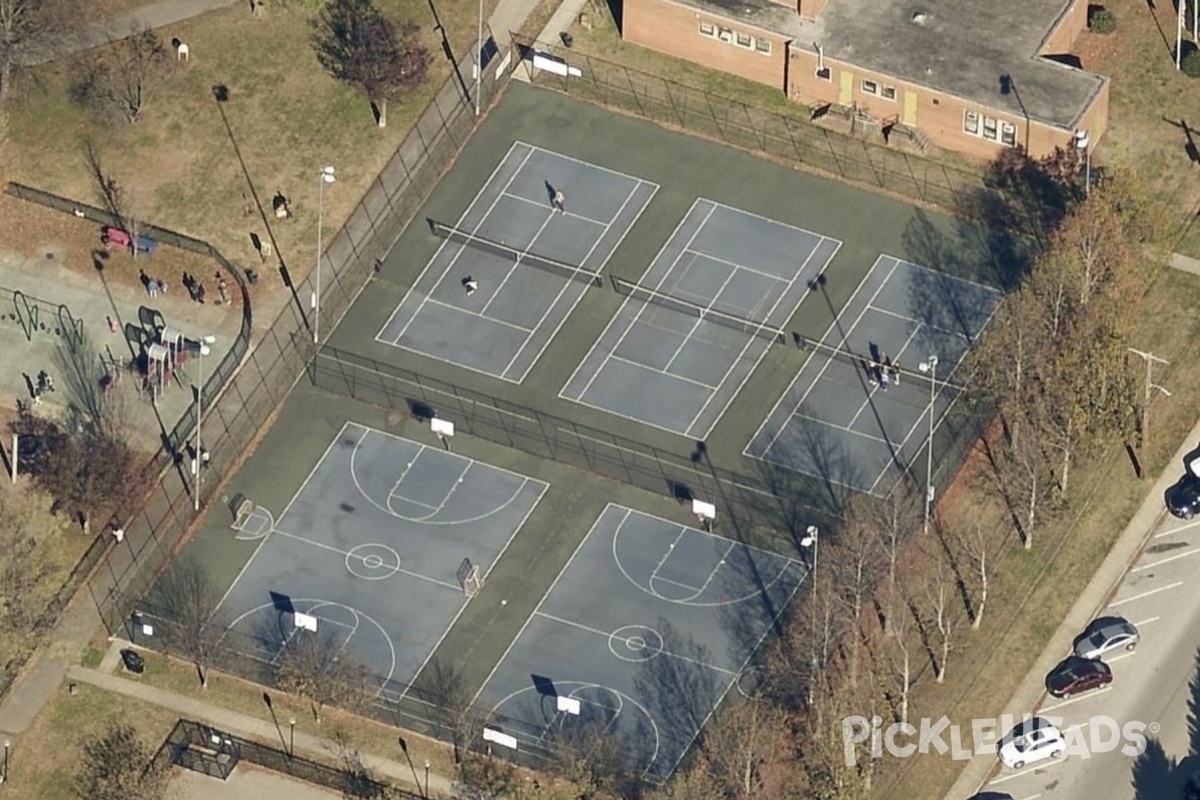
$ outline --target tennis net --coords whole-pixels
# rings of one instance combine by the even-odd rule
[[[600,274],[567,263],[539,255],[464,231],[430,218],[428,222],[432,233],[440,238],[498,256],[513,261],[514,263],[527,265],[558,276],[596,286],[602,286]]]
[[[614,288],[618,293],[646,303],[670,309],[683,314],[781,344],[785,341],[784,331],[762,322],[756,322],[749,319],[713,309],[663,293],[617,277],[613,275],[612,280]]]

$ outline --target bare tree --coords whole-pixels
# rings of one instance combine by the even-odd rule
[[[139,121],[155,93],[171,74],[175,63],[165,45],[152,28],[134,21],[127,38],[110,41],[105,47],[82,57],[76,63],[70,92],[77,102],[89,107],[97,118],[104,120],[115,117],[132,124]]]
[[[398,32],[392,22],[384,16],[371,0],[330,0],[312,22],[312,39],[318,60],[331,76],[339,81],[362,90],[376,112],[379,127],[387,126],[387,101],[400,98],[425,83],[431,56],[420,40],[418,26],[410,22],[402,23]]]
[[[275,669],[279,687],[309,700],[315,720],[320,723],[322,710],[327,706],[335,706],[351,712],[360,708],[369,698],[370,676],[368,670],[344,650],[345,642],[340,642],[331,633],[312,633],[299,629],[282,650]]]
[[[54,42],[69,38],[78,30],[80,23],[79,4],[73,0],[0,0],[0,102],[8,100],[14,93],[14,74],[22,63],[49,49]]]
[[[841,644],[849,653],[847,678],[853,687],[858,681],[864,630],[864,612],[883,567],[883,558],[871,513],[871,500],[856,496],[849,503],[837,538],[833,542],[832,555],[824,561],[832,564],[835,596],[839,598],[845,610],[847,627],[850,635],[843,638]]]
[[[61,525],[55,525],[47,509],[50,501],[24,483],[7,489],[0,497],[0,653],[5,653],[0,662],[5,662],[33,649],[37,642],[38,623],[57,588],[52,576],[66,571],[68,564],[53,545],[53,538],[62,535]]]
[[[937,636],[934,644],[933,665],[935,673],[935,681],[940,684],[945,680],[956,622],[953,612],[951,577],[943,559],[939,557],[936,562],[936,569],[930,578],[926,588],[926,605],[929,621]]]
[[[474,708],[471,703],[472,697],[464,676],[457,666],[442,658],[434,657],[421,673],[420,684],[429,695],[425,698],[437,710],[440,724],[450,733],[454,751],[455,764],[461,764],[464,751],[481,731],[487,720],[485,715]]]
[[[723,709],[710,723],[704,734],[703,758],[710,763],[709,773],[719,778],[724,785],[722,796],[731,800],[749,800],[753,798],[782,796],[782,789],[793,781],[792,771],[786,764],[791,748],[791,739],[784,714],[764,696],[756,694]]]
[[[75,792],[83,800],[163,800],[168,797],[171,778],[170,763],[155,759],[155,751],[140,740],[132,726],[112,721],[100,736],[85,741],[80,765],[75,775]]]
[[[194,558],[186,557],[174,561],[155,585],[149,598],[155,612],[164,620],[164,637],[193,662],[201,688],[208,687],[208,669],[220,649],[221,638],[225,631],[223,620],[212,618],[222,596],[206,567]]]

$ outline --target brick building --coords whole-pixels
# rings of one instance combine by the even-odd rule
[[[1109,79],[1080,69],[1069,51],[1087,23],[1088,0],[793,0],[789,3],[766,0],[623,0],[622,36],[627,41],[778,88],[793,100],[818,108],[828,104],[853,116],[860,127],[908,131],[915,140],[980,158],[992,158],[1004,147],[1022,147],[1036,157],[1073,144],[1076,131],[1086,131],[1093,148],[1108,127]]]

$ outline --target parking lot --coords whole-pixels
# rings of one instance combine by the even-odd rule
[[[1180,521],[1162,512],[1142,551],[1097,616],[1121,616],[1137,626],[1142,639],[1134,652],[1121,650],[1103,659],[1112,668],[1113,682],[1104,688],[1063,700],[1044,695],[1034,712],[1052,720],[1071,741],[1080,735],[1090,751],[1086,755],[1076,752],[1013,771],[997,764],[982,792],[1006,793],[1016,800],[1047,798],[1126,800],[1182,797],[1182,787],[1197,766],[1194,722],[1189,726],[1189,710],[1200,707],[1197,648],[1200,638],[1200,596],[1193,589],[1193,574],[1200,564],[1200,520]],[[1147,743],[1143,755],[1121,753],[1123,745],[1138,742],[1121,734],[1113,747],[1105,720],[1110,719],[1123,730],[1142,730]],[[1156,492],[1150,502],[1162,502]],[[995,760],[991,754],[975,756]]]

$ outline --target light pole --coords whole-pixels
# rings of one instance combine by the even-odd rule
[[[1085,198],[1090,196],[1090,138],[1089,133],[1085,130],[1077,130],[1074,135],[1074,144],[1077,150],[1083,153],[1085,160]]]
[[[815,574],[817,562],[818,539],[819,533],[817,526],[809,525],[806,529],[806,536],[800,540],[801,546],[807,550],[811,548],[812,555],[809,567],[810,574]]]
[[[4,754],[3,773],[1,778],[0,776],[0,784],[8,784],[9,780],[9,753],[11,746],[11,741],[7,739],[3,742],[4,748]]]
[[[323,189],[325,184],[333,184],[336,179],[336,169],[332,166],[325,166],[318,175],[318,216],[316,270],[315,289],[312,300],[312,305],[314,313],[313,341],[318,344],[319,334],[321,279],[323,208]]]
[[[482,69],[483,69],[482,60],[484,48],[484,44],[482,40],[483,16],[483,0],[479,0],[478,7],[477,38],[476,67],[476,73],[475,102],[474,112],[476,117],[480,116],[481,106],[480,93],[481,89]]]
[[[294,758],[295,751],[294,744],[294,734],[297,721],[294,717],[290,717],[289,720],[290,729],[289,744],[289,757]]]
[[[197,368],[198,372],[197,395],[196,428],[194,448],[193,469],[195,479],[194,496],[194,511],[198,512],[200,508],[202,474],[205,458],[201,436],[202,413],[204,384],[203,377],[203,367],[204,357],[211,353],[210,345],[216,341],[216,337],[212,335],[201,336],[198,351]]]
[[[924,513],[923,533],[928,533],[932,504],[934,497],[934,489],[932,477],[933,459],[933,446],[935,427],[935,408],[938,356],[930,355],[927,360],[919,363],[918,367],[921,373],[930,373],[930,395],[928,412],[929,416],[927,451],[927,468]]]
[[[415,770],[415,766],[410,755],[406,740],[402,736],[398,736],[398,744],[405,756],[413,776],[414,782],[420,793],[422,786]],[[422,797],[428,800],[428,796],[425,792]]]
[[[430,759],[425,759],[423,764],[424,768],[425,783],[424,786],[424,798],[429,799],[429,776],[431,764]]]

